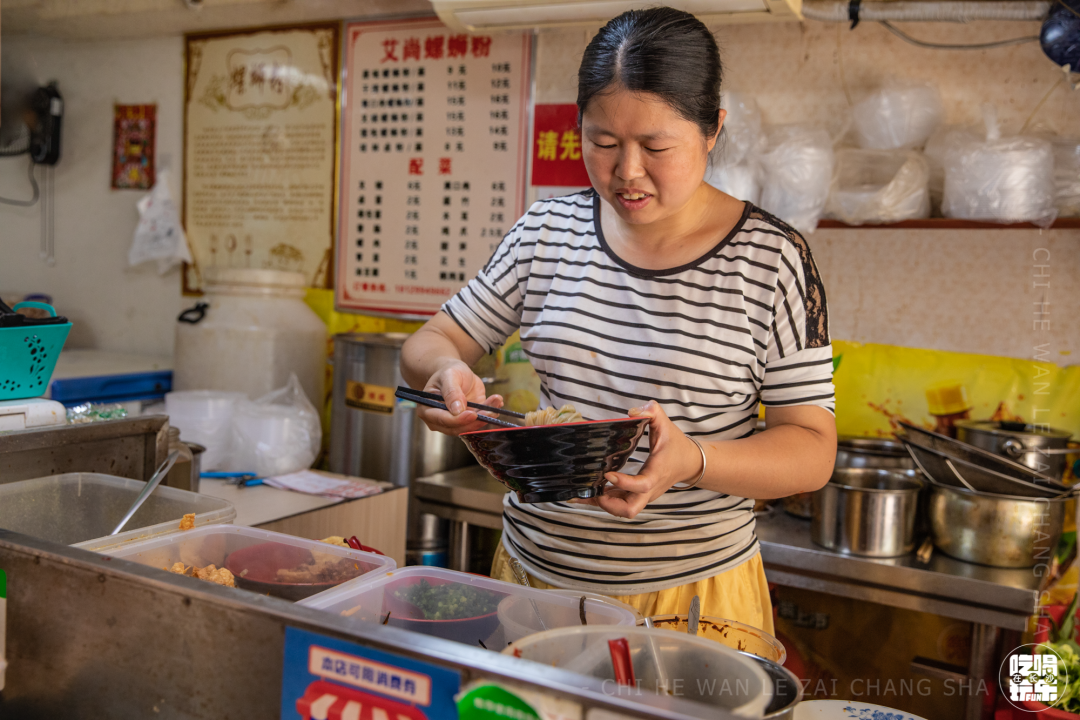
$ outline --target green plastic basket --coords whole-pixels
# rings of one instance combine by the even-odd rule
[[[38,397],[45,394],[61,351],[72,326],[71,322],[63,324],[8,328],[0,328],[0,400],[13,400]],[[49,304],[29,301],[16,304],[13,309],[17,310],[23,307],[33,307],[47,310],[54,318],[57,311]]]

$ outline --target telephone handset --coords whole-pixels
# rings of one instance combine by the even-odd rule
[[[30,129],[30,155],[35,164],[55,165],[58,161],[60,154],[60,144],[61,124],[63,113],[63,101],[54,82],[34,90],[30,103],[30,110],[27,115],[27,124]]]

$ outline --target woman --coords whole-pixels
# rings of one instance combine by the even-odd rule
[[[717,45],[706,27],[692,15],[666,7],[624,13],[601,29],[586,49],[579,72],[578,102],[585,163],[593,190],[538,203],[511,229],[484,269],[403,347],[402,372],[409,384],[445,395],[450,411],[420,409],[428,427],[453,434],[489,427],[464,405],[469,401],[501,406],[501,397],[489,397],[469,366],[520,327],[522,344],[542,382],[542,406],[572,404],[589,419],[648,416],[648,434],[621,473],[609,473],[603,496],[573,503],[519,504],[512,493],[504,501],[504,535],[491,574],[510,580],[509,556],[519,559],[536,585],[602,592],[632,604],[645,614],[685,613],[694,594],[701,596],[702,614],[734,619],[772,632],[771,606],[754,531],[753,499],[781,497],[819,488],[830,476],[836,448],[831,351],[824,291],[805,240],[785,223],[702,182],[726,112],[719,108],[721,69]],[[760,402],[765,406],[766,431],[753,435]]]

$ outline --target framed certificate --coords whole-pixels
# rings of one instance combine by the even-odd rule
[[[203,269],[213,266],[287,270],[303,273],[312,287],[328,287],[333,275],[332,263],[336,192],[339,49],[339,25],[335,23],[186,36],[183,219],[194,262],[184,269],[184,292],[200,291]]]

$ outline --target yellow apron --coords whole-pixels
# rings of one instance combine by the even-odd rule
[[[672,614],[687,614],[693,595],[699,595],[702,615],[737,621],[775,635],[770,597],[760,554],[755,554],[752,558],[732,569],[711,577],[674,588],[643,594],[623,596],[610,595],[615,599],[633,607],[645,616]],[[501,542],[492,561],[491,578],[512,583],[516,581],[510,562],[511,557]],[[546,589],[556,588],[529,575],[530,584],[535,588]]]

